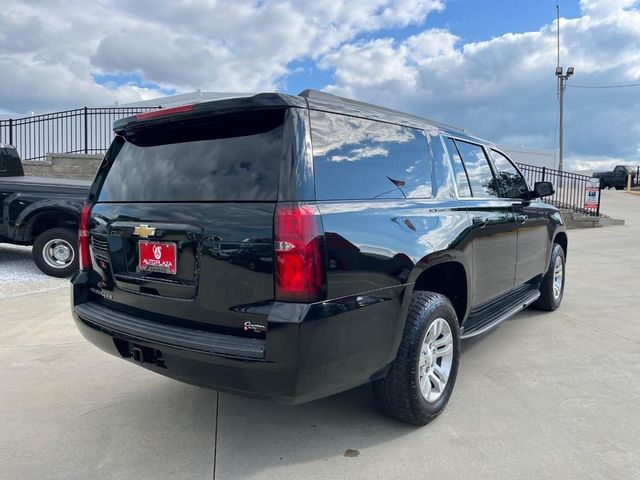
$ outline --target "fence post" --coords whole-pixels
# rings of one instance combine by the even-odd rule
[[[546,167],[543,166],[542,169],[542,177],[541,181],[545,182],[546,171]]]
[[[13,119],[10,118],[9,121],[9,145],[13,145]]]
[[[84,110],[84,153],[88,155],[88,109],[85,105]]]

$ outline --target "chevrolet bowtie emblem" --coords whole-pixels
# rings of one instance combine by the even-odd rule
[[[153,227],[149,227],[148,225],[138,225],[140,226],[136,226],[133,233],[138,236],[142,238],[148,238],[155,235],[157,229]]]

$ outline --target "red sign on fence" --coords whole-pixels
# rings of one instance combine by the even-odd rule
[[[600,179],[593,177],[589,179],[589,183],[586,188],[585,196],[584,209],[597,209],[599,204],[599,197],[600,193],[599,186]]]

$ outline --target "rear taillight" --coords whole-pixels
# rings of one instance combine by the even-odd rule
[[[311,302],[323,299],[326,291],[326,276],[323,261],[323,231],[319,212],[316,206],[293,203],[279,204],[276,208],[274,226],[274,246],[275,294],[276,300],[282,301]]]
[[[89,226],[89,219],[91,212],[92,205],[90,203],[86,203],[81,212],[78,231],[79,249],[79,269],[82,271],[88,271],[92,269],[90,251]]]

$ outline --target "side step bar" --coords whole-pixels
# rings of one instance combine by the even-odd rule
[[[529,288],[511,293],[508,297],[472,313],[467,320],[470,325],[469,329],[464,329],[461,336],[462,339],[470,338],[484,333],[492,329],[505,320],[528,307],[540,297],[539,289]]]

